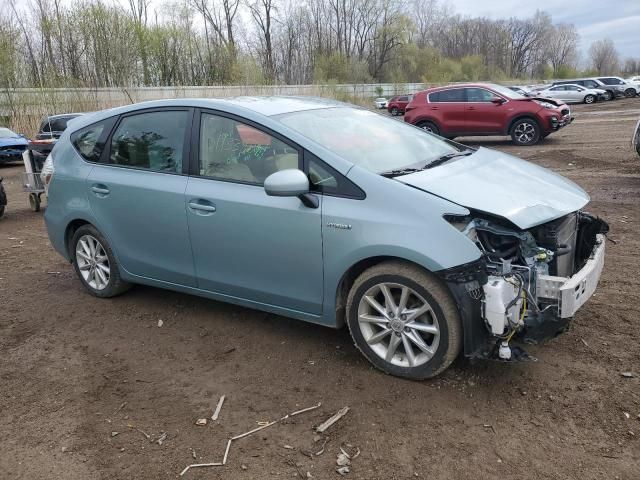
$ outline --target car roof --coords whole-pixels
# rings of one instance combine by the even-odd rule
[[[433,87],[423,90],[423,92],[427,92],[429,93],[437,91],[458,88],[487,88],[491,89],[495,84],[486,82],[488,83],[460,83],[443,86]]]
[[[74,129],[113,116],[146,109],[168,107],[189,107],[211,109],[239,115],[245,115],[250,112],[265,117],[269,117],[283,114],[309,110],[343,107],[360,108],[353,105],[326,98],[301,96],[239,96],[222,99],[204,98],[181,98],[147,101],[104,110],[82,116],[74,125]]]

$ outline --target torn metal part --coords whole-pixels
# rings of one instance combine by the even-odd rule
[[[214,412],[211,418],[212,421],[216,421],[218,418],[222,407],[225,400],[225,395],[222,395],[219,400]]]
[[[321,433],[325,432],[325,431],[345,415],[347,414],[351,407],[345,406],[336,413],[329,418],[323,423],[316,427],[316,432]]]

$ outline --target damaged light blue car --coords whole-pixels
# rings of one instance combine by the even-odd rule
[[[583,211],[590,197],[574,183],[545,169],[506,154],[484,148],[471,148],[367,110],[319,98],[248,97],[223,100],[202,99],[147,102],[90,114],[71,121],[52,153],[45,220],[52,246],[73,265],[82,284],[95,297],[114,297],[136,283],[198,295],[336,328],[347,324],[356,346],[373,365],[390,374],[415,379],[431,378],[446,369],[457,356],[515,361],[530,358],[518,344],[542,342],[566,330],[573,316],[594,292],[603,268],[607,223]]]

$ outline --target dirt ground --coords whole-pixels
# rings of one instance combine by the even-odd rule
[[[639,328],[640,298],[640,161],[630,150],[631,131],[640,114],[640,99],[627,99],[600,105],[573,107],[577,121],[534,147],[513,147],[504,139],[463,139],[469,143],[503,150],[555,170],[581,184],[593,198],[588,209],[611,223],[605,270],[596,294],[576,316],[571,331],[546,345],[529,349],[539,362],[510,365],[488,362],[472,364],[460,358],[441,378],[417,383],[387,376],[373,369],[352,345],[347,330],[333,330],[191,296],[138,286],[123,296],[103,301],[87,295],[71,268],[49,245],[41,213],[31,213],[20,185],[21,165],[0,167],[9,196],[8,211],[0,223],[0,479],[206,479],[337,478],[336,458],[342,444],[347,451],[361,450],[346,478],[359,479],[640,479],[640,357]],[[320,401],[321,407],[233,443],[226,467],[194,469],[179,477],[186,464],[221,461],[227,438]],[[324,454],[310,458],[306,453],[319,451],[323,441],[314,442],[313,427],[347,404],[352,410],[329,430]],[[220,395],[227,397],[218,422],[202,427],[193,425],[197,418],[210,416]],[[162,445],[150,442],[142,432],[157,439],[163,431],[168,435]],[[634,378],[620,376],[630,370]]]

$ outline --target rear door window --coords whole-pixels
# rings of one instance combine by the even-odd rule
[[[493,98],[497,98],[497,95],[485,89],[481,88],[466,88],[467,102],[471,102],[475,103],[482,102],[491,102]]]
[[[169,173],[182,173],[182,168],[185,140],[185,135],[189,112],[185,110],[177,110],[173,111],[155,111],[127,116],[122,119],[111,139],[110,162],[112,164]]]
[[[432,102],[444,103],[445,102],[464,102],[465,98],[464,89],[458,88],[459,89],[442,90],[438,92],[431,93],[429,96],[429,101]]]

